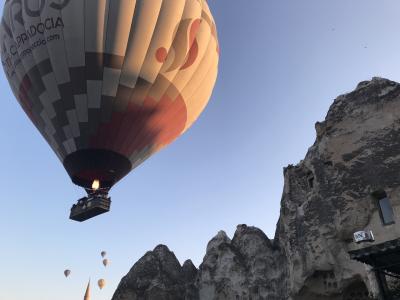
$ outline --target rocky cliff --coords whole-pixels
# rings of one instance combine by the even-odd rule
[[[182,267],[174,254],[164,245],[159,245],[152,251],[147,252],[133,267],[127,275],[122,280],[117,290],[114,295],[113,299],[127,299],[131,300],[142,299],[163,299],[167,300],[184,299],[198,299],[198,291],[195,282],[198,271],[190,260],[186,261]]]
[[[352,233],[366,226],[370,220],[373,202],[365,200],[377,189],[391,190],[399,186],[400,150],[400,84],[380,78],[375,78],[370,81],[361,82],[353,92],[338,97],[331,106],[325,120],[316,124],[317,137],[315,143],[310,148],[304,160],[295,166],[284,168],[285,183],[281,203],[281,211],[274,240],[270,240],[260,229],[240,224],[231,240],[222,230],[209,242],[204,259],[198,270],[188,261],[182,267],[166,246],[159,246],[139,260],[122,280],[112,300],[157,299],[216,299],[220,300],[281,299],[306,300],[322,299],[333,300],[356,300],[371,299],[377,294],[372,275],[364,265],[350,260],[347,252],[352,239]]]

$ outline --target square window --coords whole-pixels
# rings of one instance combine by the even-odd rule
[[[392,206],[390,200],[387,195],[385,191],[381,190],[380,190],[373,193],[374,198],[377,199],[377,202],[380,215],[383,225],[388,225],[393,224],[395,223],[393,207]]]
[[[389,225],[395,223],[394,218],[394,214],[392,206],[388,197],[386,197],[378,200],[378,203],[380,211],[381,218],[384,225]]]

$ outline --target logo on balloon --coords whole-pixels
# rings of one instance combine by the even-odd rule
[[[41,17],[46,5],[46,0],[40,0],[36,8],[31,8],[32,4],[32,0],[12,0],[10,4],[10,21],[9,25],[3,17],[1,24],[4,30],[4,36],[14,40],[16,42],[8,46],[7,47],[5,42],[1,46],[1,52],[6,57],[2,59],[2,65],[7,71],[7,73],[12,75],[13,71],[18,64],[21,63],[21,59],[32,52],[32,50],[40,46],[44,46],[49,42],[60,39],[60,35],[58,34],[49,35],[44,37],[45,32],[60,28],[64,28],[64,23],[62,17],[48,17],[41,21],[26,28],[25,31],[16,35],[17,27],[25,27],[25,23],[23,17],[23,13],[30,17]],[[71,0],[52,0],[47,7],[57,10],[61,10],[68,6]],[[29,42],[30,46],[21,53],[18,52],[19,48],[23,46]],[[9,55],[14,56],[19,54],[20,58],[13,64]],[[40,36],[37,40],[32,41],[30,40]],[[4,41],[7,39],[3,38]]]
[[[199,48],[196,36],[200,27],[201,21],[202,20],[198,19],[193,20],[187,19],[181,21],[177,27],[176,32],[175,38],[174,42],[169,51],[169,53],[165,47],[160,47],[156,52],[156,58],[158,62],[169,64],[166,66],[167,72],[169,72],[178,69],[183,70],[189,68],[197,60]],[[173,61],[169,62],[168,57],[173,57]]]

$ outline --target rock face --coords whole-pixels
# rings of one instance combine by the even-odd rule
[[[286,259],[288,289],[289,293],[286,297],[308,300],[317,299],[353,299],[350,294],[356,292],[358,299],[368,299],[367,295],[376,296],[377,290],[364,265],[349,259],[348,251],[352,243],[352,233],[366,227],[376,210],[376,204],[370,199],[373,192],[380,189],[388,191],[399,186],[400,148],[400,84],[380,78],[375,78],[371,81],[360,83],[355,91],[337,98],[331,107],[324,122],[317,124],[317,140],[309,150],[304,160],[296,166],[290,166],[285,169],[285,183],[281,205],[281,213],[276,233],[277,242]]]
[[[201,265],[197,283],[200,299],[272,299],[282,299],[281,296],[283,287],[281,284],[285,274],[279,269],[285,259],[278,250],[262,231],[256,228],[243,225],[239,225],[232,240],[229,239],[223,231],[219,232],[217,236],[210,241],[207,247],[207,252]]]
[[[127,275],[123,278],[116,291],[113,297],[114,300],[162,299],[169,300],[192,299],[198,299],[198,293],[194,283],[197,276],[197,269],[190,260],[186,261],[182,267],[173,253],[165,245],[159,245],[152,251],[147,252],[133,267]]]
[[[360,83],[354,92],[338,97],[330,108],[325,121],[316,124],[317,138],[304,160],[295,166],[289,166],[284,169],[285,182],[281,204],[281,211],[274,240],[270,240],[260,229],[239,225],[231,241],[222,230],[209,242],[204,259],[198,270],[188,261],[181,267],[175,256],[164,246],[159,246],[152,252],[147,253],[122,280],[112,300],[157,299],[194,299],[243,300],[258,299],[327,300],[374,299],[377,295],[377,289],[372,273],[363,264],[350,260],[348,251],[352,244],[352,233],[370,225],[376,210],[374,203],[370,199],[371,193],[379,189],[399,192],[400,180],[400,84],[385,79],[375,78],[370,81]]]

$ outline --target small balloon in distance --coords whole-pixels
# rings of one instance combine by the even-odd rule
[[[98,285],[101,291],[104,287],[105,287],[106,283],[104,279],[99,279],[98,281]]]
[[[102,251],[101,254],[102,257],[104,258],[107,254],[107,252],[106,251]]]
[[[108,259],[104,259],[103,261],[103,265],[106,267],[107,267],[110,261]]]
[[[71,271],[67,269],[67,270],[64,271],[64,275],[66,278],[69,277],[70,273],[71,275]]]

